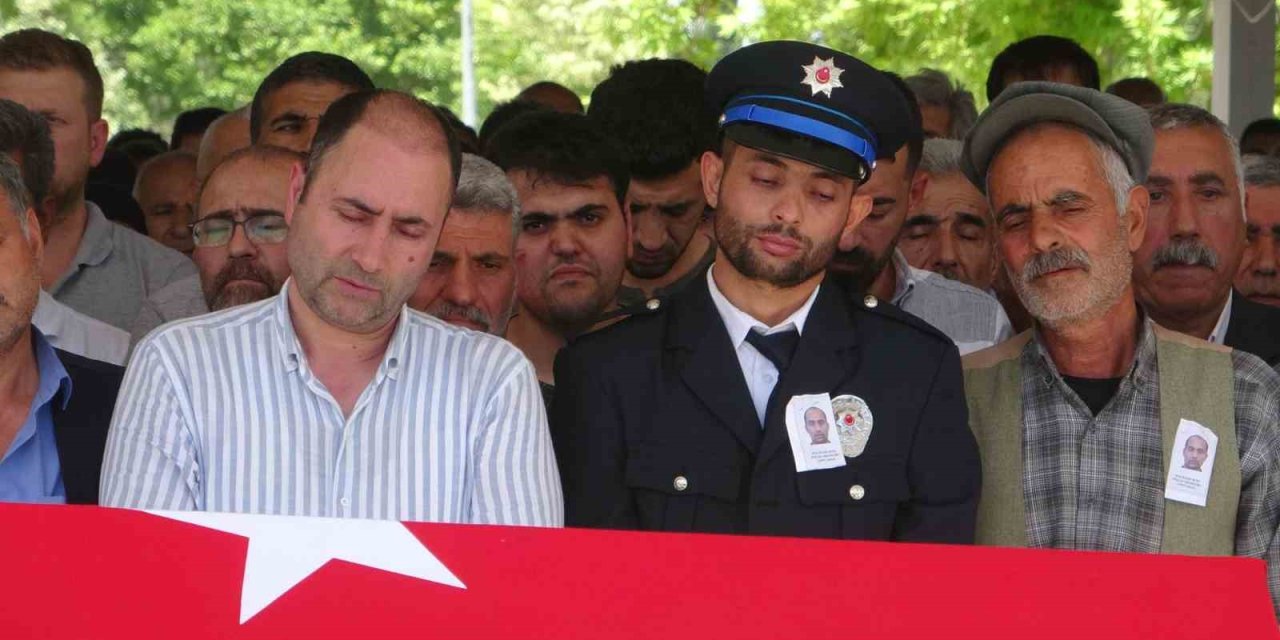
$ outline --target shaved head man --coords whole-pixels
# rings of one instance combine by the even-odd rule
[[[188,227],[192,220],[198,186],[196,182],[196,156],[184,151],[171,151],[152,158],[140,167],[133,190],[133,195],[143,212],[148,234],[152,238],[171,248],[190,254],[192,249],[190,231]]]
[[[285,244],[288,229],[283,217],[288,197],[289,175],[294,168],[305,162],[304,155],[277,147],[252,147],[234,152],[213,171],[201,192],[199,204],[199,218],[193,226],[197,244],[192,256],[200,272],[203,293],[209,309],[215,311],[264,299],[277,294],[290,273]]]
[[[804,423],[805,429],[811,440],[810,445],[829,444],[829,424],[823,411],[817,407],[813,407],[805,411],[804,418]]]
[[[185,226],[193,245],[191,256],[198,269],[197,275],[161,289],[144,303],[131,330],[132,340],[136,344],[152,330],[168,322],[258,301],[276,295],[290,274],[285,243],[288,231],[284,217],[291,171],[306,162],[303,154],[276,147],[253,146],[235,151],[213,170],[200,191],[193,222]]]
[[[197,185],[201,185],[213,169],[229,154],[250,144],[249,133],[249,106],[247,105],[217,118],[207,129],[201,141],[197,158],[196,178]]]
[[[1208,442],[1202,437],[1195,435],[1188,437],[1183,450],[1184,463],[1183,468],[1198,471],[1202,470],[1202,467],[1208,456]]]

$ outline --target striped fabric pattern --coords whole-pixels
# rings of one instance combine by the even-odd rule
[[[101,499],[104,506],[464,523],[562,526],[563,498],[534,368],[515,347],[498,338],[457,328],[405,307],[376,375],[359,398],[349,419],[310,369],[289,317],[288,283],[278,296],[258,303],[173,323],[156,331],[135,348],[112,422],[103,468]]]

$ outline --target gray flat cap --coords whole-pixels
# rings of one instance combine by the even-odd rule
[[[1090,89],[1051,82],[1024,82],[1014,84],[1001,93],[977,121],[966,137],[961,162],[965,175],[981,192],[986,193],[986,175],[991,161],[1007,140],[1027,126],[1047,122],[1058,122],[1076,126],[1092,133],[1115,149],[1124,160],[1133,178],[1139,183],[1145,182],[1150,166],[1154,143],[1154,136],[1147,111],[1122,98]],[[1046,150],[1046,157],[1053,157],[1053,150]]]

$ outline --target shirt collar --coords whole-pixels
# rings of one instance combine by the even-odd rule
[[[905,257],[899,250],[895,249],[890,262],[895,269],[896,277],[895,290],[891,302],[897,307],[913,291],[918,281],[923,279],[923,273],[909,265]]]
[[[1233,291],[1229,290],[1227,299],[1223,309],[1215,326],[1208,338],[1208,341],[1214,344],[1220,345],[1224,344],[1230,321],[1233,301]]]
[[[36,326],[31,326],[32,340],[39,376],[38,388],[32,404],[33,407],[40,407],[57,397],[61,400],[58,409],[65,409],[69,402],[72,391],[72,381],[55,350]]]
[[[288,299],[288,292],[292,285],[292,276],[286,280],[274,301],[275,309],[274,315],[280,354],[287,371],[293,372],[299,369],[305,360],[305,353],[292,323]],[[396,379],[403,366],[407,349],[407,336],[410,319],[407,305],[401,305],[396,327],[374,379],[379,382],[385,377]]]
[[[749,331],[756,329],[765,334],[779,333],[794,328],[799,334],[803,333],[805,323],[821,286],[816,287],[804,304],[794,312],[778,324],[770,327],[734,306],[723,294],[717,286],[713,274],[714,264],[706,271],[710,295],[717,310],[723,321],[735,350],[744,342]]]
[[[1124,378],[1131,379],[1134,384],[1141,385],[1156,372],[1156,340],[1152,320],[1139,310],[1141,318],[1133,362]],[[1061,375],[1043,342],[1038,325],[1034,331],[1035,340],[1031,341],[1036,351],[1036,359],[1040,365],[1042,383],[1048,386],[1058,383],[1066,384],[1061,379]]]
[[[39,292],[38,302],[31,321],[32,325],[42,328],[42,335],[47,339],[56,340],[63,332],[67,314],[58,312],[58,303],[54,297],[42,289]]]
[[[103,212],[96,204],[86,201],[86,207],[87,219],[86,228],[75,258],[75,264],[80,265],[99,265],[109,257],[114,247],[112,222],[106,218]]]

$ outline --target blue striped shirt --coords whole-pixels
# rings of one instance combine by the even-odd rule
[[[405,307],[379,367],[348,418],[309,367],[289,316],[287,284],[278,296],[261,302],[165,325],[139,343],[131,360],[112,422],[103,465],[101,501],[104,506],[444,522],[562,526],[563,498],[534,368],[514,346],[499,338],[454,327]]]

